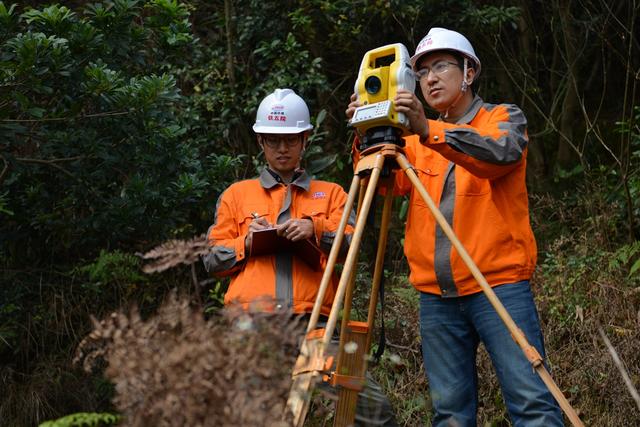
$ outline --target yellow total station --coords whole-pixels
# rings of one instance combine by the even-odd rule
[[[357,108],[350,123],[360,131],[365,132],[371,128],[381,126],[392,126],[402,129],[402,134],[409,134],[408,128],[409,124],[406,115],[396,112],[392,101],[399,89],[405,89],[412,92],[415,90],[415,76],[410,64],[410,56],[406,47],[400,43],[395,43],[368,51],[363,58],[354,88],[361,106]]]

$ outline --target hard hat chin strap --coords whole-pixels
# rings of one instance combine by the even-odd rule
[[[468,61],[468,60],[465,56],[464,60],[463,73],[463,80],[461,88],[461,93],[467,92],[466,91],[471,82],[467,82]]]
[[[464,56],[463,65],[463,80],[461,85],[461,89],[459,93],[455,99],[450,105],[445,112],[443,116],[444,119],[447,119],[449,114],[450,109],[456,106],[456,105],[463,96],[473,81],[467,82],[468,63],[468,59]]]

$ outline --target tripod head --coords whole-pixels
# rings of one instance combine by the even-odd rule
[[[403,148],[405,144],[402,138],[403,130],[397,127],[388,125],[386,126],[377,126],[367,129],[361,137],[360,145],[358,147],[361,152],[369,148],[379,144],[393,144]]]

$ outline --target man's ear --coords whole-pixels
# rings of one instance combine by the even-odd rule
[[[469,86],[471,86],[474,81],[476,72],[474,68],[472,67],[468,67],[467,72],[466,81]]]
[[[264,149],[264,144],[262,138],[263,137],[259,134],[256,134],[256,139],[258,144],[263,151]]]

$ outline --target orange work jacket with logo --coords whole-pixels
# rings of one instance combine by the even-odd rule
[[[505,104],[497,105],[485,103],[476,95],[467,112],[455,123],[448,123],[441,120],[429,120],[429,137],[421,143],[417,134],[405,138],[406,157],[413,166],[420,180],[469,254],[491,286],[529,280],[535,268],[537,253],[536,243],[530,224],[527,191],[525,181],[527,137],[525,116],[517,106]],[[396,173],[394,194],[409,194],[410,199],[405,234],[404,252],[410,267],[410,281],[417,290],[446,297],[462,296],[480,292],[480,287],[459,255],[435,220],[427,206],[404,173],[400,169]]]
[[[208,238],[213,248],[203,259],[206,269],[218,275],[232,275],[229,287],[224,299],[225,304],[240,303],[246,308],[262,301],[274,301],[278,306],[290,308],[296,313],[312,312],[324,269],[314,269],[302,259],[290,252],[276,253],[272,255],[249,256],[244,249],[249,225],[256,215],[265,218],[270,224],[280,224],[291,218],[307,218],[313,221],[315,235],[313,239],[323,252],[322,266],[326,265],[326,256],[330,250],[342,215],[347,196],[342,187],[333,183],[311,179],[304,171],[297,172],[292,182],[288,185],[284,184],[277,175],[265,168],[257,179],[245,180],[234,184],[224,191],[217,203],[214,224],[209,228]],[[323,300],[322,313],[328,316],[338,283],[334,276]],[[350,215],[341,250],[346,253],[353,231],[354,217]]]

